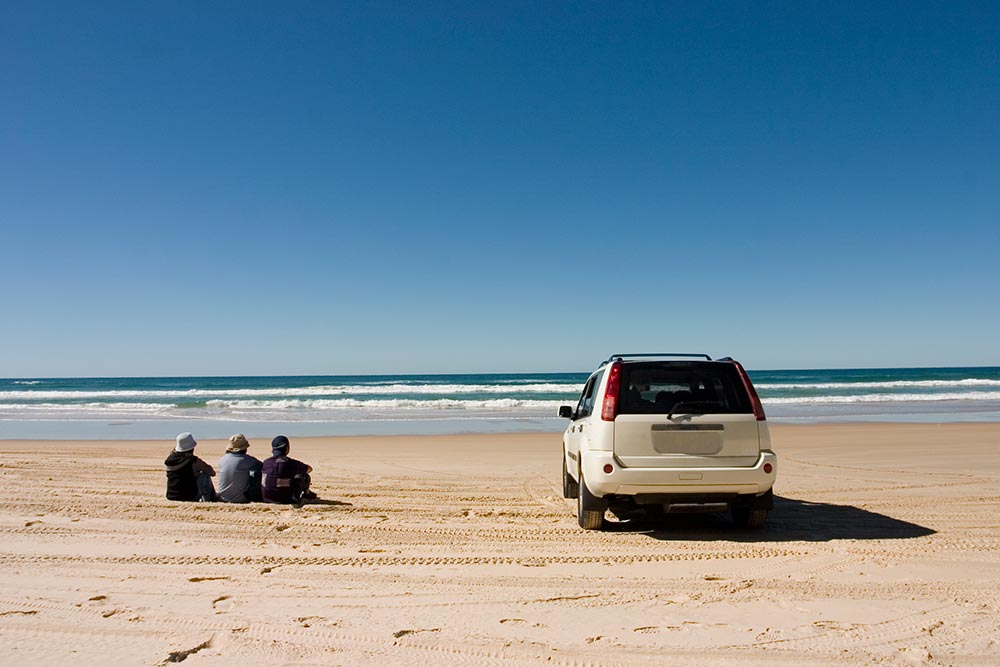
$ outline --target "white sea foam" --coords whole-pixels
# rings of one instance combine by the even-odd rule
[[[536,411],[555,410],[567,401],[506,398],[476,400],[442,399],[421,400],[411,399],[373,399],[342,398],[338,399],[288,399],[266,400],[242,399],[216,399],[205,401],[205,407],[182,407],[172,403],[126,402],[34,403],[0,403],[0,410],[5,413],[20,412],[43,412],[120,413],[153,414],[202,412],[207,409],[213,412],[232,410],[245,411],[284,411],[365,410],[394,411],[425,410],[429,411],[448,410],[516,411],[525,410]],[[768,398],[761,399],[765,405],[798,405],[954,401],[1000,401],[1000,392],[964,392],[925,394],[885,393]]]
[[[0,403],[0,420],[104,420],[123,419],[138,421],[163,419],[184,420],[338,422],[444,419],[507,419],[513,421],[555,416],[558,406],[573,401],[541,400],[506,396],[493,398],[468,399],[439,397],[425,399],[377,397],[365,399],[356,397],[251,399],[245,398],[213,399],[194,405],[160,402],[83,401],[71,403],[35,402]],[[763,399],[764,404],[780,415],[782,408],[805,410],[834,410],[843,415],[859,414],[873,405],[886,406],[898,405],[898,415],[916,409],[934,413],[963,410],[997,410],[1000,403],[1000,391],[969,391],[926,394],[888,392],[865,394],[769,398]]]
[[[0,403],[0,411],[14,411],[77,412],[98,413],[109,412],[119,413],[126,412],[132,412],[144,414],[149,413],[158,413],[175,408],[174,404],[152,403],[98,402],[89,402],[85,403],[28,403],[24,404],[10,403]]]
[[[288,396],[293,397],[326,396],[391,395],[410,394],[419,395],[479,394],[549,393],[566,394],[579,394],[580,385],[574,384],[544,383],[495,385],[434,384],[423,385],[395,383],[380,385],[325,385],[305,387],[285,387],[250,389],[133,390],[71,391],[44,390],[40,391],[16,391],[0,392],[0,400],[75,400],[109,398],[158,398],[193,399],[215,397],[235,397],[239,398]]]
[[[31,401],[117,399],[159,399],[194,400],[214,398],[299,397],[362,396],[435,395],[442,396],[468,394],[561,394],[575,397],[580,391],[580,384],[538,382],[519,384],[507,381],[496,384],[411,384],[407,383],[332,385],[320,385],[301,387],[240,388],[224,389],[124,390],[21,390],[0,392],[0,401]],[[757,383],[758,390],[765,394],[771,390],[828,391],[879,389],[954,389],[988,387],[1000,387],[1000,380],[969,378],[960,380],[939,380],[860,382],[802,383]],[[36,384],[40,381],[15,381],[16,384]]]
[[[767,383],[759,382],[755,384],[759,391],[776,390],[825,390],[848,389],[888,389],[911,388],[938,388],[961,387],[1000,387],[1000,380],[970,378],[959,380],[931,380],[909,381],[857,382],[809,383]]]
[[[356,409],[389,410],[485,410],[490,411],[545,410],[556,411],[563,401],[529,400],[507,398],[482,400],[466,400],[444,399],[424,400],[402,399],[383,399],[361,400],[350,398],[346,399],[288,399],[267,401],[263,400],[207,400],[207,407],[234,410],[333,410]]]
[[[9,417],[48,415],[97,417],[115,415],[128,415],[134,417],[222,416],[236,413],[251,414],[266,418],[268,414],[293,414],[297,417],[327,413],[345,415],[349,414],[379,413],[384,416],[397,414],[458,412],[471,413],[500,413],[516,416],[523,413],[555,415],[562,401],[528,400],[505,398],[478,400],[436,399],[432,400],[397,399],[378,399],[362,400],[351,398],[337,399],[290,399],[268,400],[238,399],[215,399],[207,401],[204,407],[192,406],[182,407],[172,403],[83,402],[79,403],[0,403],[0,416]]]
[[[16,380],[11,383],[17,385],[36,385],[41,383],[37,380]]]
[[[762,403],[766,405],[788,405],[831,404],[912,402],[965,401],[1000,401],[1000,392],[992,392],[972,391],[970,392],[936,393],[932,394],[882,393],[852,395],[837,395],[798,397],[762,398]]]

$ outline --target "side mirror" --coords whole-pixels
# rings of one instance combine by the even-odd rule
[[[562,418],[573,419],[573,406],[564,405],[560,406],[558,414]]]

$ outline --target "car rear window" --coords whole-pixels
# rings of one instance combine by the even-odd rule
[[[689,412],[740,414],[753,412],[751,402],[734,365],[727,363],[697,363],[644,362],[623,364],[619,414],[663,414],[682,411]]]

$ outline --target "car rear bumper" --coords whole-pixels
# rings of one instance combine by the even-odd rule
[[[586,485],[592,494],[599,497],[610,495],[677,494],[707,495],[714,494],[761,495],[773,486],[777,472],[777,457],[772,451],[763,451],[753,466],[745,467],[692,468],[624,468],[611,451],[583,451],[581,455],[581,464]],[[764,466],[769,463],[772,469],[769,473],[764,471]],[[605,465],[611,465],[612,471],[608,473],[604,472]]]

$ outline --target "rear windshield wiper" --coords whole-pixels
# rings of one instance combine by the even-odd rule
[[[693,409],[691,408],[704,407],[721,407],[721,403],[708,401],[683,401],[674,404],[667,416],[668,419],[671,419],[674,413],[682,411],[678,408],[682,407],[687,408],[686,412],[697,414],[704,414],[708,411]]]

